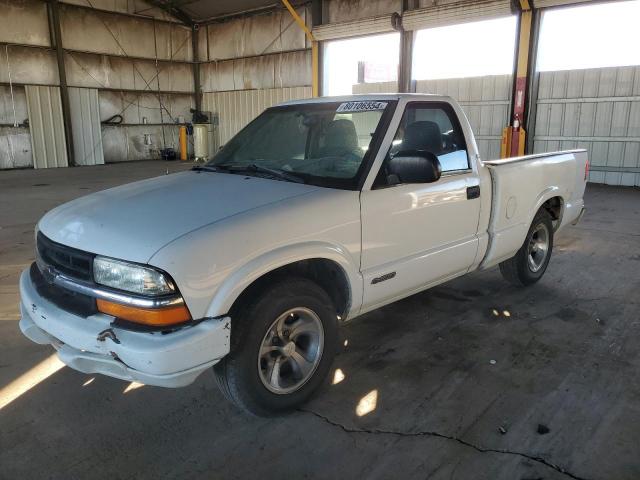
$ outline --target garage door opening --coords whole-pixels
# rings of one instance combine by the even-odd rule
[[[325,45],[323,67],[323,96],[345,95],[356,93],[397,92],[397,86],[399,55],[399,43],[400,37],[398,33],[384,34],[344,40],[329,41]]]
[[[442,27],[419,30],[416,36],[413,53],[412,77],[416,80],[457,78],[512,74],[517,23],[515,16]]]
[[[537,67],[538,71],[568,70],[635,65],[640,65],[640,31],[637,24],[640,19],[640,1],[616,2],[604,4],[545,10],[542,21],[538,51]]]
[[[537,87],[533,109],[535,124],[533,151],[539,152],[580,148],[588,149],[591,164],[589,182],[634,186],[640,185],[640,50],[640,31],[637,26],[640,15],[640,0],[628,2],[611,2],[603,4],[553,9],[544,12],[541,24],[537,62]]]
[[[508,16],[499,18],[442,27],[419,30],[416,35],[413,53],[412,75],[416,92],[439,94],[452,96],[459,102],[466,114],[475,133],[481,156],[486,159],[499,158],[502,130],[508,119],[511,95],[517,23],[516,16]]]

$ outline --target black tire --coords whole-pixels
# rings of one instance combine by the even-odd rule
[[[537,282],[544,275],[551,257],[553,246],[553,225],[551,216],[546,210],[542,209],[537,212],[532,223],[522,246],[518,251],[515,256],[499,264],[501,273],[506,280],[517,286],[528,286]],[[534,269],[531,264],[529,258],[530,254],[529,247],[532,241],[533,236],[539,232],[541,228],[545,228],[548,235],[548,247],[546,255],[538,268]]]
[[[320,286],[305,278],[287,278],[259,291],[251,301],[241,306],[231,320],[231,352],[213,367],[216,380],[223,394],[232,402],[245,411],[258,416],[268,416],[292,410],[304,403],[323,383],[330,369],[337,350],[339,338],[339,330],[336,311],[329,296]],[[259,372],[259,359],[261,346],[274,321],[290,309],[304,308],[314,312],[322,324],[324,343],[319,361],[310,377],[296,390],[290,393],[274,393],[265,386]]]

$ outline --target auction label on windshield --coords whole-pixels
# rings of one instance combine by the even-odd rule
[[[336,113],[343,113],[354,112],[371,111],[383,110],[387,107],[387,102],[369,101],[352,101],[343,103],[337,108]]]

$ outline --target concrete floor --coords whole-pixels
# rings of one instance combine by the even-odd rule
[[[543,280],[529,289],[517,289],[504,282],[496,270],[470,275],[363,316],[342,330],[348,344],[335,362],[345,379],[321,391],[303,410],[278,419],[249,418],[224,401],[209,373],[186,389],[172,390],[144,386],[124,393],[128,383],[99,376],[83,387],[93,377],[64,368],[40,382],[0,410],[0,478],[106,478],[416,478],[451,479],[639,479],[640,470],[640,190],[590,185],[585,197],[589,210],[580,226],[568,228],[557,239],[553,259]],[[59,170],[0,172],[0,402],[3,387],[51,355],[53,349],[32,344],[18,332],[17,273],[33,259],[33,224],[44,212],[63,201],[130,180],[152,176],[186,166],[155,162]],[[375,409],[359,418],[355,411],[363,397],[371,398],[376,395]]]

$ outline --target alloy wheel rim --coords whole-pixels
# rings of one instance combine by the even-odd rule
[[[322,355],[324,344],[324,331],[321,320],[315,312],[305,307],[296,307],[283,313],[271,324],[262,340],[258,357],[258,374],[265,388],[276,394],[289,394],[301,388],[311,377],[317,368]]]
[[[529,240],[527,255],[529,269],[536,274],[543,266],[548,254],[549,246],[549,230],[545,224],[540,223],[533,232]]]

